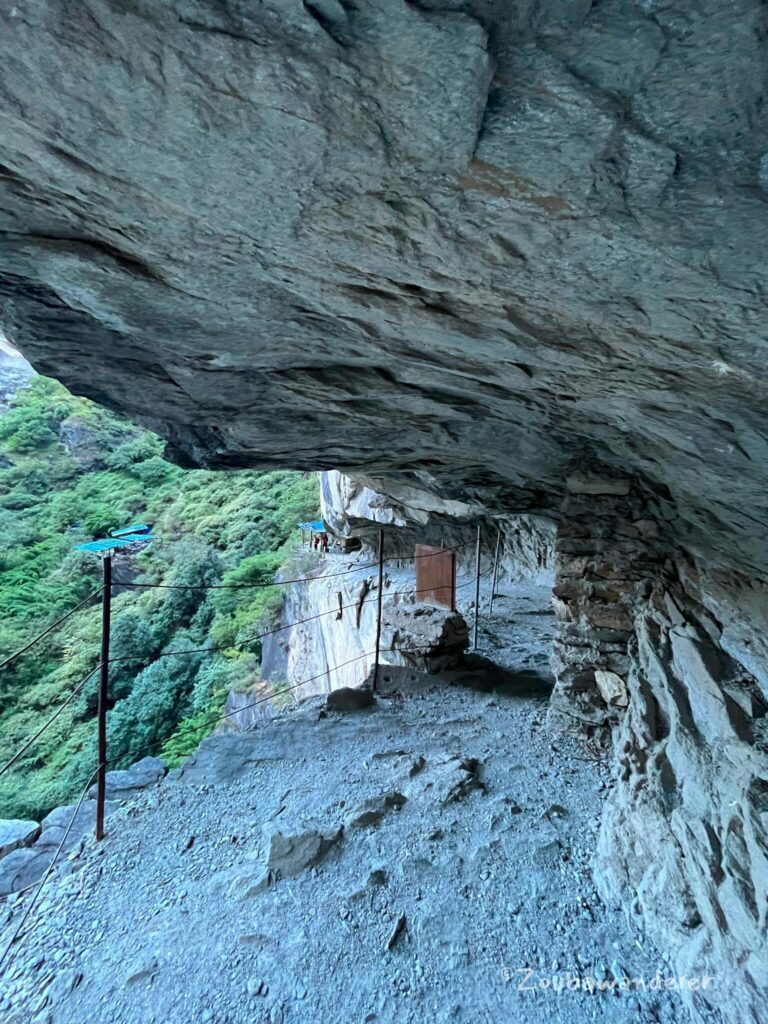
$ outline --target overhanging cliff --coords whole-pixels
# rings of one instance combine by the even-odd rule
[[[160,431],[182,461],[220,468],[273,465],[341,470],[354,479],[337,482],[349,529],[368,535],[381,524],[403,530],[404,546],[428,530],[465,530],[475,520],[523,514],[529,523],[556,522],[557,684],[552,709],[594,733],[610,728],[617,778],[601,839],[605,883],[686,966],[719,969],[730,983],[697,1006],[712,1021],[711,1002],[747,1021],[764,1018],[768,845],[765,838],[768,530],[764,270],[768,253],[768,126],[766,120],[766,6],[759,0],[578,0],[572,3],[478,0],[307,0],[302,4],[232,0],[85,0],[75,6],[44,0],[0,11],[3,107],[0,170],[0,323],[38,369]]]
[[[284,465],[363,472],[395,490],[402,485],[500,510],[558,512],[570,464],[588,457],[641,476],[659,501],[670,537],[722,564],[766,574],[764,303],[766,233],[765,9],[760,0],[653,2],[500,3],[481,0],[268,3],[86,0],[75,6],[45,0],[0,11],[3,103],[0,184],[0,290],[3,325],[39,371],[159,429],[191,463],[222,467]]]

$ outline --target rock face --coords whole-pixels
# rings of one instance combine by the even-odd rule
[[[335,492],[364,532],[385,525],[412,531],[515,515],[558,522],[558,635],[554,715],[613,737],[618,785],[603,826],[604,885],[628,906],[633,903],[683,966],[731,964],[734,984],[706,996],[743,1020],[763,1018],[766,825],[765,701],[768,696],[768,543],[764,269],[768,252],[768,145],[765,6],[762,0],[615,0],[505,4],[483,0],[333,2],[85,0],[76,6],[41,0],[0,10],[4,142],[0,178],[0,324],[38,370],[161,431],[182,461],[216,468],[281,465],[342,470],[323,485],[327,505]],[[364,679],[372,608],[362,578],[318,584],[321,606],[299,593],[309,615],[341,604],[361,636],[349,650],[347,617],[327,647],[297,643],[295,658],[318,662],[316,689],[328,690],[327,666],[351,659],[348,685]],[[505,547],[525,551],[525,530]]]
[[[403,653],[407,661],[415,667],[430,670],[439,670],[457,665],[469,645],[469,634],[467,624],[462,615],[442,607],[426,604],[399,605],[389,610],[383,618],[383,633],[388,646]]]
[[[555,602],[560,626],[553,659],[557,680],[549,712],[550,724],[593,739],[611,740],[615,756],[615,785],[603,816],[597,875],[605,898],[625,906],[674,955],[677,973],[718,978],[718,991],[693,999],[706,1018],[712,1005],[726,1006],[733,1019],[759,1021],[767,1014],[766,908],[768,904],[768,844],[766,786],[768,775],[765,678],[755,653],[765,632],[768,600],[736,578],[709,577],[658,546],[659,531],[634,483],[623,477],[572,478],[557,539]]]
[[[5,6],[0,16],[5,120],[0,202],[0,296],[3,326],[39,370],[160,430],[189,462],[215,466],[270,465],[340,468],[386,482],[385,494],[406,487],[491,509],[557,511],[571,462],[593,456],[646,478],[671,514],[666,530],[693,550],[764,573],[767,561],[761,480],[768,464],[765,432],[762,275],[766,254],[765,10],[761,0],[676,2],[491,3],[487,0],[373,0],[363,5],[172,1],[163,5],[85,0],[74,15],[52,0]]]
[[[0,328],[0,414],[8,409],[18,390],[26,384],[32,377],[34,372],[29,364],[17,354],[3,346],[3,334]]]
[[[727,1007],[727,1020],[765,1020],[767,1010],[768,962],[766,955],[766,914],[768,906],[768,846],[766,832],[768,806],[765,702],[753,677],[723,650],[722,627],[693,595],[701,582],[689,576],[656,583],[637,620],[637,660],[633,660],[628,677],[629,707],[615,730],[619,777],[602,818],[598,876],[605,898],[623,902],[675,955],[679,973],[710,973],[726,995],[711,994],[710,1001]],[[734,601],[731,613],[743,616],[743,609]]]
[[[567,727],[575,721],[584,735],[607,737],[606,726],[618,721],[628,702],[625,679],[630,669],[635,609],[643,599],[662,564],[653,542],[658,531],[633,483],[626,476],[571,475],[567,483],[569,492],[557,530],[554,599],[559,628],[552,659],[557,681],[549,717],[554,725]]]

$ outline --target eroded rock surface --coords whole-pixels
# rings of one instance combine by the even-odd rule
[[[495,3],[490,0],[372,0],[364,5],[190,0],[163,3],[85,0],[73,11],[52,0],[8,5],[2,9],[3,153],[0,186],[0,292],[3,326],[39,370],[160,430],[188,461],[206,465],[321,465],[360,472],[396,497],[402,487],[485,508],[557,511],[570,462],[592,456],[645,477],[670,516],[666,531],[721,562],[766,571],[764,489],[768,445],[763,427],[766,227],[765,10],[762,0],[647,2]]]

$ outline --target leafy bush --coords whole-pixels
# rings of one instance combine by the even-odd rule
[[[269,583],[297,543],[297,522],[317,517],[318,501],[316,477],[287,471],[222,473],[182,470],[162,459],[163,443],[156,437],[69,393],[56,382],[39,377],[17,394],[12,408],[0,421],[0,515],[5,545],[0,558],[0,652],[10,653],[101,585],[99,560],[73,550],[75,545],[139,518],[155,524],[152,543],[142,552],[117,553],[114,572],[117,582],[162,584],[173,589],[115,587],[111,656],[117,660],[110,668],[109,758],[121,766],[163,747],[174,760],[190,753],[220,715],[228,691],[259,685],[260,642],[243,642],[271,627],[280,613],[280,591],[252,584]],[[97,598],[2,674],[0,689],[0,764],[8,759],[68,696],[99,660],[101,608]],[[50,727],[0,780],[0,817],[40,817],[57,804],[77,797],[96,764],[95,723],[97,680],[95,674]],[[101,469],[82,464],[58,441],[62,421],[93,441],[88,447],[99,452]],[[199,589],[224,582],[243,589],[223,590]],[[185,650],[200,651],[184,657],[170,653]]]

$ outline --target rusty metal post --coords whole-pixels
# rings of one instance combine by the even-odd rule
[[[501,542],[501,531],[499,528],[497,536],[497,540],[494,559],[494,564],[489,609],[489,617],[492,616],[493,606],[497,581],[500,550]]]
[[[377,607],[377,620],[375,650],[375,662],[373,680],[373,690],[376,691],[378,687],[382,615],[383,589],[383,569],[384,561],[383,557],[384,541],[384,532],[381,528],[379,532],[378,555],[378,584]]]
[[[476,552],[476,574],[474,632],[473,649],[477,651],[478,643],[479,615],[480,593],[480,575],[481,553],[481,526],[478,522],[477,527]]]
[[[112,558],[110,554],[106,554],[103,559],[102,627],[100,673],[98,700],[98,762],[96,824],[95,834],[98,841],[104,838],[104,821],[106,786],[107,740],[107,708],[109,685],[109,670],[112,582]]]

